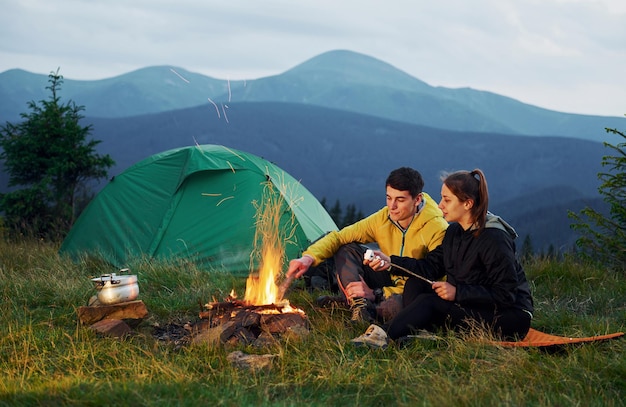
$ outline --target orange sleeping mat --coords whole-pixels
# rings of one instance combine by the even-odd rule
[[[546,347],[550,346],[571,344],[589,342],[599,341],[617,338],[623,336],[625,332],[620,332],[597,336],[573,338],[553,335],[541,332],[532,328],[531,328],[525,338],[520,341],[494,341],[493,344],[511,347]]]

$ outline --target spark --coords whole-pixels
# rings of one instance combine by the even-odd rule
[[[227,123],[229,123],[228,117],[227,117],[224,105],[222,103],[221,107],[222,105],[222,109],[224,116],[224,117]],[[228,108],[228,106],[225,107]]]
[[[216,103],[210,98],[208,98],[208,101],[213,104],[216,110],[218,117],[219,118],[221,118],[219,109]]]
[[[246,161],[245,158],[231,149],[230,149],[227,147],[223,146],[221,147],[225,149],[229,152],[237,157],[242,161]]]
[[[231,92],[230,79],[227,79],[228,95],[228,102],[231,102]]]
[[[190,81],[186,79],[172,68],[170,68],[170,71],[174,73],[176,75],[181,79],[187,83],[190,83]]]
[[[235,196],[231,196],[224,198],[218,202],[216,206],[218,206],[222,203],[227,200],[235,198],[233,197]]]

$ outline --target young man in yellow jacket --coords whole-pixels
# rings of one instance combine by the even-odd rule
[[[408,167],[401,167],[391,172],[386,181],[386,206],[367,217],[338,231],[334,231],[315,242],[304,251],[303,256],[290,262],[287,275],[298,278],[305,274],[309,267],[314,266],[329,258],[334,257],[338,283],[352,310],[352,322],[371,322],[376,315],[373,305],[394,294],[402,294],[406,277],[395,275],[393,266],[388,272],[389,264],[379,264],[375,270],[363,264],[364,254],[367,249],[364,245],[375,242],[383,253],[420,259],[440,245],[448,225],[436,203],[429,195],[423,192],[424,183],[420,172]]]

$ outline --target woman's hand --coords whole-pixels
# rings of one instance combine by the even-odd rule
[[[439,297],[445,300],[450,301],[454,301],[456,294],[456,287],[448,282],[439,281],[435,281],[432,285],[433,290],[436,292]]]

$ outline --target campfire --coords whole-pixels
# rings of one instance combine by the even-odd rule
[[[265,198],[261,203],[255,203],[257,209],[256,230],[256,246],[251,255],[250,275],[247,279],[244,300],[239,300],[234,290],[222,301],[214,301],[205,305],[206,310],[200,313],[201,322],[195,325],[196,340],[204,340],[208,337],[223,344],[236,344],[264,346],[284,335],[302,335],[308,333],[308,320],[303,310],[292,307],[287,299],[282,298],[284,293],[277,283],[281,277],[283,265],[285,261],[285,245],[293,235],[294,230],[279,230],[280,220],[283,210],[283,201],[275,198]],[[266,189],[273,188],[273,183],[267,182]],[[265,193],[264,197],[275,197],[276,194]],[[255,264],[259,265],[255,272]]]

